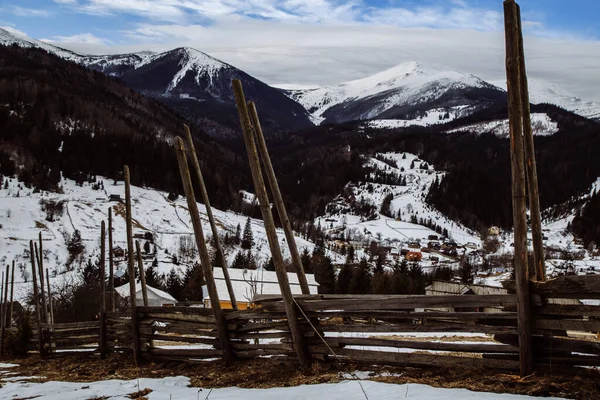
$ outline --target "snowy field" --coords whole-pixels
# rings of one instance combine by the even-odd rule
[[[75,400],[103,399],[124,400],[132,398],[132,394],[143,391],[148,400],[197,399],[227,399],[231,400],[244,399],[278,400],[283,398],[292,400],[309,399],[345,400],[378,399],[395,399],[444,400],[448,398],[482,400],[529,400],[535,397],[517,395],[476,392],[464,389],[456,389],[436,388],[421,384],[393,384],[377,382],[363,379],[374,375],[368,371],[357,371],[352,374],[344,374],[345,377],[357,377],[362,380],[346,380],[336,383],[332,383],[263,389],[250,389],[234,387],[211,389],[190,387],[190,378],[182,376],[169,377],[158,379],[142,378],[134,380],[111,380],[83,383],[61,382],[52,381],[41,383],[29,381],[34,377],[25,377],[13,376],[10,370],[11,364],[0,364],[0,380],[3,384],[0,388],[0,398],[6,399]]]
[[[84,264],[89,259],[97,261],[100,245],[100,226],[102,220],[108,221],[108,208],[113,208],[113,245],[126,249],[126,232],[123,203],[109,200],[109,196],[115,194],[124,198],[124,182],[98,178],[98,182],[103,182],[104,189],[94,190],[90,184],[76,185],[74,181],[63,179],[61,183],[63,193],[35,192],[13,178],[6,188],[0,188],[0,218],[2,226],[0,230],[0,265],[6,265],[14,259],[16,263],[15,300],[22,299],[31,288],[29,256],[29,240],[37,240],[39,232],[43,233],[44,265],[49,268],[52,286],[58,286],[78,276],[81,263],[73,263],[73,270],[69,271],[66,266],[68,258],[67,241],[76,230],[80,231],[85,249],[81,260]],[[142,237],[146,233],[153,233],[159,274],[168,274],[173,267],[182,275],[187,268],[196,258],[182,259],[179,253],[182,241],[189,243],[195,248],[192,226],[185,198],[180,196],[175,202],[168,200],[167,193],[151,189],[131,186],[132,200],[133,235]],[[251,226],[255,243],[251,250],[258,265],[265,263],[271,257],[263,221],[251,219]],[[223,211],[212,208],[220,234],[234,236],[238,223],[243,231],[247,216],[228,211]],[[40,203],[44,199],[63,203],[63,213],[52,222],[48,221]],[[203,223],[204,232],[207,239],[211,236],[204,205],[198,204]],[[283,231],[277,231],[284,258],[291,258]],[[306,247],[311,253],[315,245],[296,235],[296,240],[300,253]],[[118,259],[116,263],[117,275],[124,272],[127,267],[124,261]],[[225,250],[228,263],[232,263],[238,250]],[[172,255],[179,255],[179,266],[173,263]],[[143,260],[149,268],[154,257]],[[338,254],[327,252],[335,259],[342,259]],[[140,245],[146,241],[140,238]]]
[[[473,132],[478,134],[491,133],[495,134],[496,136],[505,138],[509,137],[509,120],[506,119],[491,121],[469,125],[448,131],[447,133],[462,132]],[[558,132],[558,124],[552,120],[546,113],[532,113],[531,116],[532,130],[534,135],[539,136],[549,136]]]

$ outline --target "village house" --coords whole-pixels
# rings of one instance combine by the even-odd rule
[[[260,294],[281,294],[276,272],[262,269],[253,270],[229,268],[228,270],[233,288],[234,294],[236,298],[238,309],[243,310],[249,308],[255,295]],[[231,301],[224,276],[221,268],[215,268],[213,272],[217,291],[222,309],[232,309]],[[288,278],[292,294],[302,294],[301,288],[296,273],[288,273]],[[306,276],[311,294],[317,294],[319,284],[316,282],[313,274],[306,274]],[[204,287],[204,303],[205,307],[210,307],[210,299]]]
[[[150,286],[146,285],[148,297],[148,305],[158,307],[168,305],[175,305],[178,301],[168,293]],[[114,289],[123,299],[129,299],[130,293],[130,287],[129,283],[127,283]],[[137,305],[143,305],[143,298],[142,287],[139,279],[136,279],[135,292],[136,290],[136,299]]]

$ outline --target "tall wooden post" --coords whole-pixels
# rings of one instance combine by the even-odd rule
[[[198,249],[211,304],[215,318],[220,341],[223,351],[223,356],[226,363],[231,363],[233,360],[233,353],[224,317],[222,311],[217,290],[215,284],[209,256],[200,219],[186,156],[184,144],[181,138],[177,137],[175,140],[175,145],[178,163],[192,223],[196,242]]]
[[[140,279],[142,291],[143,299],[143,305],[148,307],[148,296],[144,269],[139,240],[138,242],[137,239],[135,243],[136,247],[138,267],[138,271]]]
[[[212,233],[215,240],[217,255],[219,263],[225,279],[227,288],[231,301],[232,308],[236,310],[238,309],[237,302],[229,274],[225,257],[211,207],[205,183],[191,134],[190,130],[188,125],[184,124],[184,128],[192,162],[195,172],[203,203],[204,203],[211,228]]]
[[[34,302],[36,313],[37,318],[38,336],[38,340],[39,350],[40,356],[45,356],[43,337],[41,312],[40,311],[38,291],[36,263],[35,258],[36,260],[33,239],[30,242],[30,255],[32,271],[32,275],[34,294]]]
[[[128,253],[127,257],[128,263],[129,284],[130,292],[131,320],[132,334],[132,346],[136,365],[141,361],[141,351],[139,333],[136,297],[135,271],[132,225],[131,200],[130,187],[130,174],[128,166],[124,166],[125,193],[126,201],[126,228]]]
[[[42,262],[41,259],[41,255],[38,249],[37,243],[34,243],[35,255],[37,262],[37,264],[40,282],[40,286],[41,308],[42,306],[41,317],[43,322],[48,323],[46,304],[44,284],[43,275],[42,271],[40,270],[40,266]]]
[[[14,292],[14,288],[15,270],[15,262],[13,259],[12,263],[11,284],[10,306],[9,317],[9,328],[13,327],[12,326],[13,312]]]
[[[105,283],[106,279],[105,256],[106,250],[105,246],[106,236],[105,221],[101,220],[101,238],[100,245],[101,251],[100,258],[99,279],[101,299],[100,307],[101,307],[99,318],[100,326],[99,350],[101,359],[105,359],[106,355],[106,296]]]
[[[0,356],[4,356],[4,335],[6,316],[5,311],[5,304],[6,300],[4,294],[5,273],[3,271],[1,274],[0,298]],[[6,274],[8,275],[8,266],[6,268]],[[6,277],[6,281],[8,281],[8,276]]]
[[[51,289],[49,278],[49,272],[47,267],[46,269],[46,275],[47,287],[49,303],[50,319],[50,324],[54,324],[53,302],[53,301]]]
[[[518,27],[520,83],[520,88],[521,102],[523,109],[524,144],[525,154],[525,160],[529,198],[529,204],[531,223],[534,263],[536,267],[528,269],[530,277],[534,277],[539,281],[546,281],[546,274],[541,217],[537,171],[535,153],[534,141],[531,123],[530,106],[523,40],[521,22],[520,7],[516,3],[516,8]]]
[[[508,96],[508,103],[511,151],[512,191],[514,235],[514,262],[516,286],[518,305],[517,309],[518,315],[520,366],[521,376],[531,374],[533,361],[532,357],[530,315],[529,280],[527,252],[526,190],[525,183],[524,149],[522,129],[522,98],[520,92],[519,72],[520,68],[517,12],[515,0],[504,0],[504,7],[506,44],[506,65]]]
[[[295,268],[300,286],[303,294],[310,294],[309,286],[306,277],[303,265],[300,257],[291,225],[272,164],[265,141],[255,103],[251,101],[248,104],[250,115],[256,136],[260,153],[274,200],[282,225],[290,252],[293,264]]]
[[[49,315],[47,307],[47,301],[44,287],[44,283],[45,279],[44,280],[43,251],[42,233],[40,230],[39,235],[39,253],[38,266],[40,277],[40,281],[42,301],[43,312],[42,317],[45,322],[49,324]]]
[[[109,308],[111,312],[115,312],[116,308],[115,300],[114,279],[114,271],[113,254],[112,223],[112,207],[109,207],[108,212],[108,241],[109,263]]]
[[[311,361],[298,320],[298,313],[293,298],[279,245],[274,221],[260,166],[260,162],[252,131],[252,127],[240,79],[233,79],[233,88],[248,156],[257,197],[258,197],[261,211],[273,260],[275,267],[292,338],[293,346],[301,368],[306,371],[310,368]]]
[[[4,331],[1,335],[2,346],[4,350],[5,340],[5,331],[8,326],[7,315],[8,317],[8,291],[10,275],[10,268],[8,264],[6,267],[6,276],[4,286],[3,304],[2,315],[3,316],[2,323],[2,327]]]

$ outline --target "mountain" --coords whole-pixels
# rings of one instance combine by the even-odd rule
[[[29,48],[0,46],[0,174],[18,177],[23,182],[39,189],[60,191],[60,178],[68,178],[80,183],[93,180],[96,174],[114,179],[122,177],[123,164],[131,165],[132,182],[176,193],[181,189],[175,153],[171,145],[172,138],[182,131],[183,118],[160,103],[135,92],[116,79],[35,48]],[[238,156],[218,144],[197,126],[192,124],[209,191],[215,198],[215,204],[230,208],[237,200],[237,192],[246,187],[247,176]]]
[[[296,100],[310,112],[316,122],[335,123],[363,119],[413,119],[429,110],[441,108],[453,112],[456,116],[467,115],[492,103],[506,101],[506,95],[503,90],[474,76],[442,68],[423,65],[412,60],[366,78],[351,81],[337,85],[313,89],[298,90],[285,92],[292,98]]]
[[[204,128],[211,136],[228,137],[239,135],[239,123],[231,83],[231,79],[241,79],[247,99],[255,101],[261,117],[261,122],[267,135],[282,132],[292,131],[312,126],[308,113],[301,105],[289,98],[278,89],[272,87],[233,66],[216,59],[200,51],[190,48],[179,48],[162,53],[143,52],[117,55],[82,55],[33,39],[24,37],[0,28],[0,44],[8,45],[15,44],[21,47],[37,47],[100,72],[119,78],[130,87],[141,93],[155,98]]]

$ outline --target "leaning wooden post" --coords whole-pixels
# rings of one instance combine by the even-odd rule
[[[546,273],[541,220],[541,214],[537,171],[535,153],[534,141],[531,123],[530,106],[525,60],[522,29],[521,24],[520,7],[516,3],[516,9],[518,26],[520,83],[521,104],[523,109],[523,124],[524,138],[525,160],[529,198],[529,202],[533,247],[534,263],[535,267],[529,269],[529,275],[539,281],[546,281]]]
[[[40,284],[40,294],[41,298],[42,312],[41,316],[44,323],[48,323],[47,303],[46,301],[44,283],[44,276],[42,266],[43,264],[41,251],[38,251],[37,243],[34,244],[35,248],[36,258],[38,263],[37,267],[38,267],[39,278]]]
[[[110,306],[109,308],[111,312],[115,312],[116,308],[115,301],[114,278],[113,248],[112,231],[112,207],[109,207],[108,214],[108,241],[109,263],[109,298]]]
[[[296,270],[300,286],[303,294],[310,294],[309,286],[306,277],[303,265],[300,257],[291,225],[272,164],[265,141],[256,107],[253,101],[248,102],[250,115],[256,136],[260,153],[274,200],[282,225],[290,252],[293,264]]]
[[[147,307],[148,305],[148,296],[144,269],[139,240],[138,242],[137,239],[135,243],[136,247],[138,267],[138,271],[140,279],[142,291],[143,299],[143,305]]]
[[[519,348],[520,358],[520,372],[522,376],[530,375],[533,362],[532,356],[530,314],[529,281],[527,253],[526,195],[523,136],[522,135],[522,110],[519,80],[520,63],[518,59],[519,49],[517,12],[515,0],[504,0],[504,7],[506,44],[506,65],[508,96],[508,103],[511,151],[512,191],[514,236],[514,262],[516,286],[518,305],[517,309],[518,315]]]
[[[46,269],[46,275],[47,287],[49,303],[50,319],[50,324],[54,324],[53,302],[53,301],[51,289],[49,278],[49,272],[47,267]]]
[[[99,346],[100,358],[103,359],[106,357],[106,348],[107,350],[106,341],[106,297],[105,282],[106,278],[105,257],[106,250],[105,246],[106,236],[105,222],[104,219],[101,223],[101,239],[100,244],[101,252],[100,256],[99,279],[101,299],[100,304],[100,317],[99,315],[100,329]]]
[[[6,329],[8,325],[7,319],[8,313],[8,288],[9,286],[10,268],[8,264],[6,267],[6,276],[4,284],[4,291],[2,307],[2,325],[3,331],[1,335],[2,347],[4,350],[5,341],[5,337]]]
[[[12,263],[11,284],[10,306],[9,317],[9,328],[13,327],[12,326],[13,312],[14,292],[15,266],[15,262],[13,259]]]
[[[260,166],[260,162],[252,131],[252,127],[240,79],[233,79],[233,88],[248,156],[257,197],[258,197],[261,211],[273,260],[275,267],[292,338],[293,346],[301,368],[306,371],[310,368],[311,361],[298,320],[298,313],[293,298],[279,245],[274,221]]]
[[[193,166],[195,170],[198,183],[203,202],[205,206],[211,229],[215,241],[218,260],[225,279],[233,310],[238,310],[237,302],[229,274],[225,257],[211,207],[205,183],[191,134],[190,130],[188,125],[184,124],[184,129],[186,133],[186,136]]]
[[[177,137],[175,140],[175,145],[178,163],[192,223],[196,242],[198,249],[211,304],[215,318],[220,341],[222,347],[224,360],[228,364],[233,361],[233,353],[225,320],[222,311],[216,287],[204,236],[194,192],[186,156],[184,144],[181,138]]]
[[[128,166],[124,166],[125,193],[126,201],[126,225],[128,256],[128,267],[130,295],[131,317],[132,339],[132,346],[136,365],[141,361],[141,351],[139,333],[136,297],[135,270],[132,225],[131,200],[130,187],[130,174]]]
[[[32,271],[32,275],[34,294],[34,303],[36,311],[37,318],[38,334],[38,341],[40,357],[45,355],[43,337],[42,325],[42,321],[39,303],[38,291],[37,280],[37,273],[35,259],[35,253],[33,239],[30,242],[30,255]]]
[[[6,300],[4,294],[5,274],[4,272],[1,273],[0,300],[0,356],[4,356],[4,334],[6,315],[4,311],[5,309],[5,304]],[[7,275],[9,269],[7,265],[6,270]],[[6,276],[6,281],[8,281],[8,276]]]

